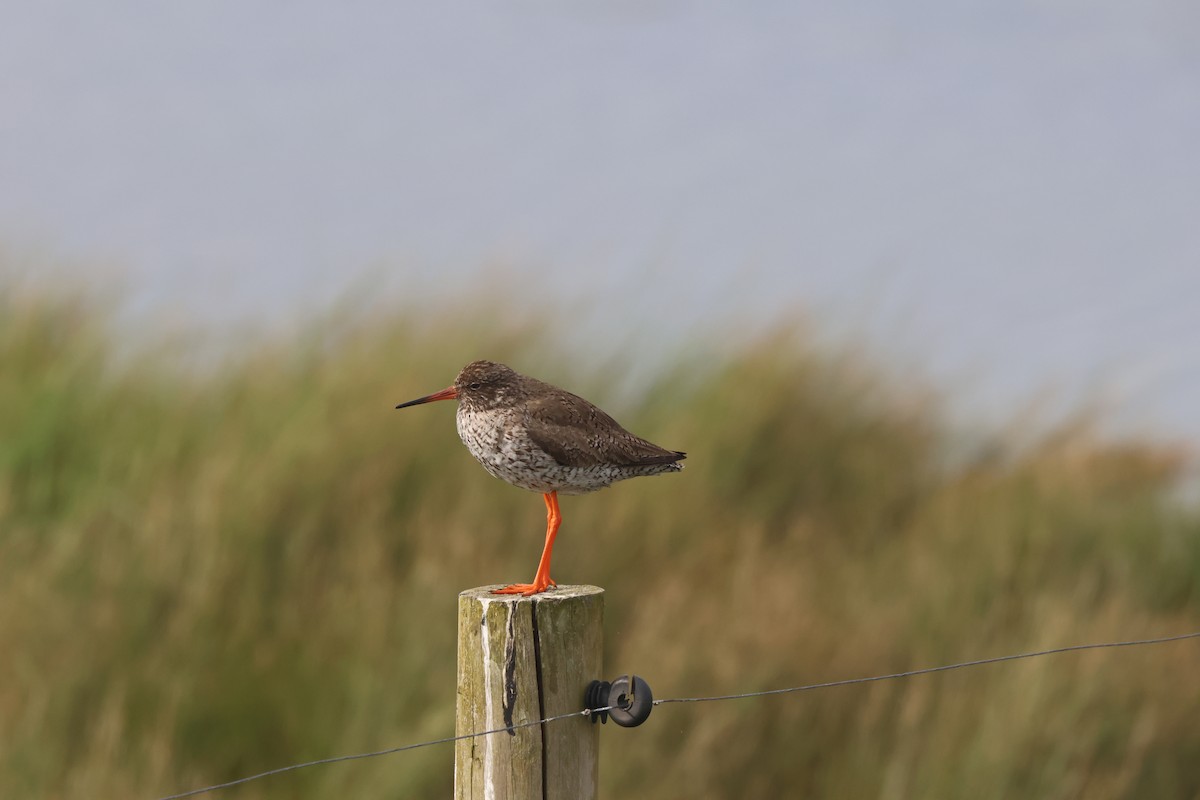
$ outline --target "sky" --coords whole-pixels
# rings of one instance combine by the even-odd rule
[[[9,4],[0,31],[0,249],[45,253],[88,282],[122,285],[131,309],[152,316],[185,316],[207,326],[287,320],[369,284],[375,297],[448,297],[501,274],[514,283],[513,315],[536,315],[549,303],[568,308],[588,337],[624,348],[631,363],[715,328],[745,329],[802,315],[923,370],[967,406],[1003,418],[1040,396],[1066,406],[1101,403],[1124,421],[1200,441],[1200,333],[1195,318],[1200,279],[1200,6],[1187,0],[996,2],[686,3],[667,0],[561,3],[232,2],[173,4],[115,0]],[[579,338],[563,337],[563,349],[586,348]]]

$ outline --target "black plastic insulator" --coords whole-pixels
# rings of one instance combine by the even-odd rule
[[[623,727],[635,727],[646,721],[653,709],[653,697],[650,688],[644,679],[636,675],[620,676],[613,681],[609,689],[608,705],[613,706],[609,713],[614,722]]]
[[[602,724],[606,723],[608,718],[608,711],[596,711],[608,706],[608,696],[611,685],[609,681],[593,680],[585,691],[585,707],[594,711],[591,717],[593,724],[599,719]]]
[[[636,675],[624,675],[611,682],[595,680],[590,683],[585,692],[585,707],[595,710],[592,717],[594,723],[598,717],[603,724],[610,716],[614,722],[623,727],[635,727],[643,723],[651,713],[653,706],[653,697],[650,688],[644,679]],[[608,708],[607,712],[596,710]]]

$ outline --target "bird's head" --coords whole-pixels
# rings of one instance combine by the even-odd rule
[[[512,396],[516,388],[519,376],[515,371],[504,365],[489,361],[474,361],[463,368],[452,385],[438,392],[397,405],[397,409],[440,400],[457,399],[461,406],[469,410],[484,410],[504,406]]]

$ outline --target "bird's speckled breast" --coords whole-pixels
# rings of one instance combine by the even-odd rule
[[[469,451],[491,475],[521,488],[542,493],[556,491],[566,494],[581,494],[598,490],[631,475],[622,474],[620,470],[604,465],[586,468],[565,467],[531,442],[524,432],[517,414],[510,409],[495,409],[466,411],[460,406],[456,419],[458,434]]]
[[[548,455],[536,448],[522,434],[511,411],[489,410],[467,412],[460,408],[456,420],[459,436],[470,452],[490,474],[522,488],[538,491],[551,491],[543,486],[554,462]]]

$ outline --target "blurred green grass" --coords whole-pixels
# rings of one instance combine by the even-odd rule
[[[1159,442],[1102,440],[1083,422],[1065,425],[1020,448],[993,434],[963,450],[932,393],[854,355],[813,347],[799,330],[679,354],[637,396],[619,398],[620,367],[570,365],[553,352],[555,319],[514,325],[493,314],[483,297],[445,308],[316,319],[301,341],[257,337],[226,360],[196,368],[185,343],[133,348],[117,339],[108,310],[82,290],[0,293],[0,661],[0,798],[155,797],[296,762],[447,736],[453,728],[456,591],[482,584],[530,578],[542,541],[541,501],[486,476],[456,439],[451,403],[395,413],[393,404],[446,386],[463,362],[489,356],[598,400],[634,431],[690,454],[683,474],[628,482],[596,495],[565,499],[555,578],[607,587],[607,670],[637,669],[662,697],[745,691],[889,672],[1060,645],[1200,630],[1200,515],[1170,500],[1185,454]],[[604,796],[657,798],[892,797],[1200,797],[1200,671],[1194,642],[1134,650],[1088,652],[889,683],[730,703],[664,707],[639,731],[604,730],[601,772]],[[448,797],[452,781],[452,749],[440,747],[278,776],[221,793],[228,798]]]

